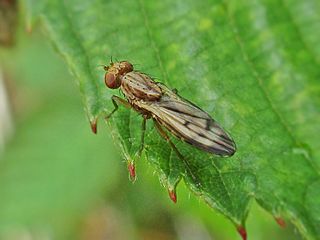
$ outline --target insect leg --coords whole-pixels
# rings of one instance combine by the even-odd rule
[[[107,120],[111,117],[113,113],[117,111],[118,107],[118,103],[120,106],[120,104],[126,107],[127,108],[131,108],[131,105],[125,100],[117,96],[113,95],[112,98],[112,100],[114,107],[113,111],[106,116],[105,119],[106,120]]]
[[[144,139],[146,127],[146,119],[147,121],[146,117],[143,117],[142,128],[141,138],[141,142],[140,147],[138,153],[138,158],[140,159],[142,152],[144,148]]]
[[[186,167],[186,169],[189,173],[195,183],[197,187],[201,187],[201,184],[198,178],[193,174],[192,169],[189,163],[179,151],[168,135],[159,123],[154,119],[154,123],[156,128],[158,131],[161,137],[163,137],[170,145],[179,158],[181,160],[182,160]]]

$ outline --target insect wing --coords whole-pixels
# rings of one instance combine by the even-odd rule
[[[164,86],[160,87],[165,91],[160,101],[151,103],[147,108],[153,113],[156,120],[176,136],[182,139],[190,144],[208,152],[224,156],[231,156],[235,153],[236,149],[235,143],[227,133],[205,112],[193,104],[180,97]]]

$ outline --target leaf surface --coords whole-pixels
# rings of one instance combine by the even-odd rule
[[[211,206],[221,212],[237,225],[244,225],[251,199],[254,199],[274,216],[287,218],[294,223],[305,238],[320,239],[320,180],[319,175],[320,167],[319,114],[320,104],[320,31],[319,2],[315,0],[304,1],[292,0],[254,0],[210,1],[206,0],[150,1],[145,0],[101,1],[49,1],[43,9],[41,16],[48,35],[73,72],[83,97],[83,102],[89,118],[93,122],[101,115],[111,111],[113,107],[110,97],[114,94],[121,96],[119,92],[106,89],[103,80],[104,71],[99,65],[108,64],[111,57],[132,62],[138,70],[147,73],[172,88],[178,89],[180,94],[205,110],[230,132],[237,144],[238,151],[232,158],[222,158],[205,153],[179,141],[173,140],[192,167],[189,171],[156,131],[151,121],[147,125],[145,152],[148,160],[154,165],[163,183],[172,192],[182,178],[193,192],[201,197]],[[132,110],[120,108],[110,122],[110,130],[117,140],[126,159],[130,162],[135,162],[140,143],[142,118]],[[191,176],[190,171],[200,181],[198,185]]]

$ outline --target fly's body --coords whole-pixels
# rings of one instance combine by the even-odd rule
[[[120,88],[128,100],[133,102],[136,101],[148,101],[152,102],[160,100],[162,93],[161,88],[148,76],[142,73],[141,73],[133,71],[124,75],[122,79],[122,83],[120,87]]]
[[[152,118],[159,133],[163,137],[168,141],[181,159],[182,156],[171,141],[169,137],[162,127],[166,128],[174,135],[180,139],[200,149],[217,155],[226,156],[232,156],[236,150],[235,143],[227,133],[211,118],[209,114],[205,112],[195,105],[181,97],[174,91],[170,89],[163,84],[156,82],[147,75],[133,70],[133,65],[126,61],[121,62],[111,63],[111,66],[105,66],[106,73],[105,76],[105,83],[110,88],[120,88],[126,98],[126,100],[120,98],[116,96],[112,97],[115,108],[113,112],[107,117],[110,117],[117,109],[119,104],[131,107],[143,115],[144,119],[143,126],[143,134],[145,129],[145,123],[146,119]],[[141,152],[143,148],[144,135],[142,137]]]

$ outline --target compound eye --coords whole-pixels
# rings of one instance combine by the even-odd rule
[[[108,88],[115,89],[120,87],[121,83],[119,79],[117,78],[115,74],[111,73],[106,73],[105,76],[105,84],[106,84]]]

